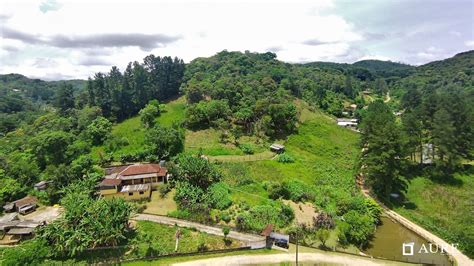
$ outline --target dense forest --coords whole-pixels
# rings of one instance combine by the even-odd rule
[[[131,211],[128,205],[121,201],[111,203],[93,198],[94,185],[103,175],[103,166],[113,163],[168,160],[175,179],[172,184],[176,189],[175,199],[181,211],[177,216],[208,222],[211,209],[224,209],[230,206],[228,187],[221,182],[223,175],[221,168],[198,156],[184,154],[185,130],[213,129],[218,131],[222,142],[233,141],[237,146],[240,138],[252,136],[261,143],[284,139],[301,130],[297,101],[303,102],[313,110],[319,110],[334,117],[354,117],[360,120],[360,150],[359,166],[366,182],[382,200],[391,203],[390,193],[404,193],[411,175],[421,173],[435,180],[450,182],[455,173],[466,171],[466,163],[473,160],[474,80],[474,51],[462,53],[452,58],[416,67],[398,63],[369,60],[348,64],[318,62],[305,64],[290,64],[279,61],[274,53],[229,52],[223,51],[209,58],[198,58],[185,65],[180,58],[146,56],[141,64],[136,61],[128,64],[122,73],[115,65],[108,73],[97,73],[86,81],[44,82],[13,74],[0,76],[0,205],[28,194],[35,194],[45,204],[60,203],[66,207],[66,216],[41,232],[42,238],[61,256],[72,256],[78,251],[99,245],[119,245],[129,231],[125,222]],[[334,216],[344,216],[346,220],[340,227],[342,241],[362,247],[367,244],[380,215],[380,210],[375,203],[356,195],[356,186],[343,192],[339,203],[308,190],[302,182],[266,183],[266,190],[272,199],[309,200],[328,211],[314,222],[321,228],[334,229]],[[258,231],[264,224],[258,220],[269,219],[281,227],[289,226],[294,218],[293,210],[279,200],[272,205],[253,207],[236,221],[238,229]],[[112,125],[138,115],[145,132],[143,149],[131,154],[115,154],[119,148],[128,145],[131,140],[111,136]],[[185,120],[168,126],[157,124],[155,119],[164,112],[163,103],[183,95],[186,99]],[[103,225],[92,223],[93,216],[101,212],[115,213],[117,223],[107,226],[107,232],[115,235],[110,238],[105,234],[94,240],[91,235]],[[83,246],[71,244],[68,251],[61,250],[60,240],[67,235]],[[53,181],[46,191],[34,191],[31,186],[41,180]],[[277,159],[290,164],[295,159],[286,154]],[[101,146],[106,151],[97,158],[91,152]],[[81,202],[82,209],[74,211],[74,196]],[[90,222],[82,225],[75,223],[82,218]],[[464,250],[469,248],[467,241],[462,238]],[[251,148],[242,146],[249,154]],[[93,210],[90,214],[79,210]]]

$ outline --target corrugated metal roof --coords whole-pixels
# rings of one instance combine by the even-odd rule
[[[147,178],[156,177],[159,175],[156,173],[152,173],[148,174],[142,174],[126,176],[120,176],[118,177],[122,180],[129,180],[136,179]]]
[[[138,184],[134,185],[129,185],[123,186],[120,192],[125,193],[129,192],[146,191],[150,189],[150,185],[148,184]]]
[[[26,235],[30,234],[34,232],[34,228],[11,228],[7,233],[7,234],[12,235]]]

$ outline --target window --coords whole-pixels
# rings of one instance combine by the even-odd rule
[[[144,194],[144,191],[140,191],[139,194],[142,195]]]
[[[133,196],[133,192],[129,192],[128,194],[129,196]]]

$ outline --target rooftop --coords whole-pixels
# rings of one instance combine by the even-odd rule
[[[129,185],[123,186],[120,192],[124,193],[129,192],[133,192],[146,191],[150,189],[150,185],[148,184],[137,184],[135,185]]]
[[[119,173],[119,175],[124,176],[136,175],[145,174],[157,173],[161,172],[162,166],[161,168],[159,164],[135,164],[129,166],[125,169]]]
[[[100,186],[117,186],[121,184],[121,179],[117,179],[107,178],[103,180],[99,185]]]

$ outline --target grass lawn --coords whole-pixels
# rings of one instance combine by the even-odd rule
[[[412,204],[405,207],[399,207],[395,209],[396,211],[430,231],[438,235],[449,243],[459,243],[464,253],[474,259],[474,173],[463,175],[459,174],[455,176],[457,185],[436,183],[424,177],[418,177],[411,180],[407,194],[407,198]]]
[[[220,131],[216,129],[211,128],[209,129],[200,130],[196,131],[186,130],[185,144],[185,148],[186,152],[194,153],[195,154],[201,151],[204,155],[211,156],[240,155],[238,156],[244,155],[243,151],[237,146],[230,142],[225,143],[221,143],[219,140]],[[247,145],[251,147],[254,151],[254,153],[259,154],[268,150],[268,144],[264,143],[256,144],[256,138],[252,136],[244,136],[239,139],[239,143]]]
[[[165,108],[161,111],[161,115],[156,119],[156,123],[160,125],[167,126],[172,126],[174,122],[175,123],[178,123],[184,121],[185,117],[186,98],[183,96],[175,100],[169,102],[165,104]]]
[[[159,192],[160,191],[153,191],[151,197],[150,201],[146,204],[146,208],[144,211],[144,213],[160,215],[166,215],[170,212],[177,210],[177,206],[176,203],[173,198],[175,194],[175,189],[173,189],[162,198]]]

